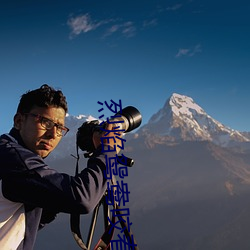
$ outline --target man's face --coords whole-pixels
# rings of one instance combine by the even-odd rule
[[[62,137],[57,134],[57,128],[58,127],[54,126],[50,129],[46,129],[42,126],[40,121],[38,117],[35,117],[34,114],[48,119],[59,125],[64,126],[65,120],[65,112],[63,108],[52,107],[44,108],[35,106],[28,114],[17,114],[14,119],[15,126],[19,131],[22,139],[24,143],[27,148],[43,158],[45,158],[49,153],[53,151],[58,144]],[[28,115],[32,113],[33,115]]]

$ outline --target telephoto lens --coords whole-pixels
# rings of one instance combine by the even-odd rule
[[[142,117],[140,113],[135,107],[131,106],[127,106],[127,107],[123,109],[114,116],[114,117],[115,118],[109,119],[110,124],[111,122],[117,125],[114,125],[118,127],[123,130],[124,130],[125,133],[129,132],[139,127],[141,123],[142,119]],[[114,122],[118,121],[117,122],[117,123]]]
[[[96,131],[102,132],[106,126],[107,122],[113,124],[113,127],[119,128],[119,130],[121,130],[125,133],[129,132],[139,127],[141,123],[142,119],[142,117],[140,113],[135,107],[129,106],[117,113],[111,118],[107,121],[103,123],[99,124],[99,120],[88,121],[83,123],[81,127],[79,127],[76,135],[77,145],[82,151],[93,152],[95,149],[92,138],[93,138],[93,133]]]

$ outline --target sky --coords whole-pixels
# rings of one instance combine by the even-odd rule
[[[98,117],[99,102],[121,101],[123,107],[135,106],[142,114],[142,124],[147,123],[151,116],[164,106],[167,99],[174,93],[190,96],[211,116],[225,125],[240,131],[250,131],[249,99],[250,93],[250,2],[246,0],[231,1],[179,0],[128,0],[124,1],[114,0],[42,0],[10,0],[0,1],[0,88],[1,92],[0,105],[0,134],[8,132],[12,125],[12,121],[21,95],[29,90],[37,88],[46,83],[57,89],[61,89],[67,98],[70,115],[84,114]]]

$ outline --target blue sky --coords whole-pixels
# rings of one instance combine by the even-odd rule
[[[157,0],[128,0],[124,1],[112,0],[56,0],[18,1],[9,0],[0,2],[0,80],[1,84],[0,115],[0,133],[9,131],[20,96],[28,90],[40,87],[44,82],[62,90],[67,97],[70,114],[75,115],[81,114],[98,116],[98,101],[122,100],[123,107],[130,105],[137,107],[142,114],[144,123],[163,106],[173,92],[190,96],[210,115],[229,127],[242,131],[250,131],[249,99],[250,91],[250,1],[240,1]]]

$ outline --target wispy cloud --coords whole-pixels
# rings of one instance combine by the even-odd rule
[[[191,57],[198,53],[201,53],[202,51],[201,45],[199,44],[198,44],[193,48],[181,48],[179,49],[177,54],[174,56],[177,58],[181,58],[179,57],[186,56]]]
[[[158,20],[156,18],[149,20],[145,20],[143,23],[143,28],[152,27],[159,25],[158,24]]]
[[[175,5],[167,7],[166,10],[169,11],[175,11],[181,8],[182,6],[183,8],[183,4],[175,4]]]
[[[135,36],[136,32],[136,27],[133,22],[129,21],[121,23],[121,21],[120,20],[119,23],[115,24],[110,24],[113,23],[118,22],[118,21],[113,19],[109,19],[98,21],[93,20],[89,14],[85,14],[74,17],[70,17],[67,22],[67,23],[71,30],[70,37],[71,39],[83,33],[85,33],[93,31],[100,27],[108,24],[112,25],[110,27],[106,28],[106,30],[104,33],[103,38],[110,36],[115,33],[119,33],[123,36],[126,37],[130,37]]]
[[[190,51],[190,49],[188,49],[180,48],[178,52],[175,57],[179,57],[188,55],[188,54]]]
[[[136,32],[136,28],[134,24],[135,23],[128,21],[130,22],[125,22],[121,24],[117,24],[113,25],[109,28],[106,31],[103,37],[105,38],[105,37],[113,35],[115,33],[119,33],[123,35],[125,37],[130,37],[135,36]]]
[[[113,20],[106,20],[96,21],[92,20],[89,14],[87,13],[74,17],[70,17],[67,22],[67,23],[71,30],[70,37],[70,38],[74,38],[74,37],[79,35],[82,33],[86,33],[95,30],[99,27],[112,21]]]
[[[136,33],[136,28],[133,23],[134,22],[127,22],[123,24],[123,27],[121,33],[126,37],[131,37],[135,35]]]
[[[162,6],[158,5],[157,8],[158,13],[163,13],[167,11],[176,11],[182,8],[183,6],[184,8],[184,4],[180,3],[177,3],[179,4],[175,4],[170,6],[165,7],[167,6]]]

